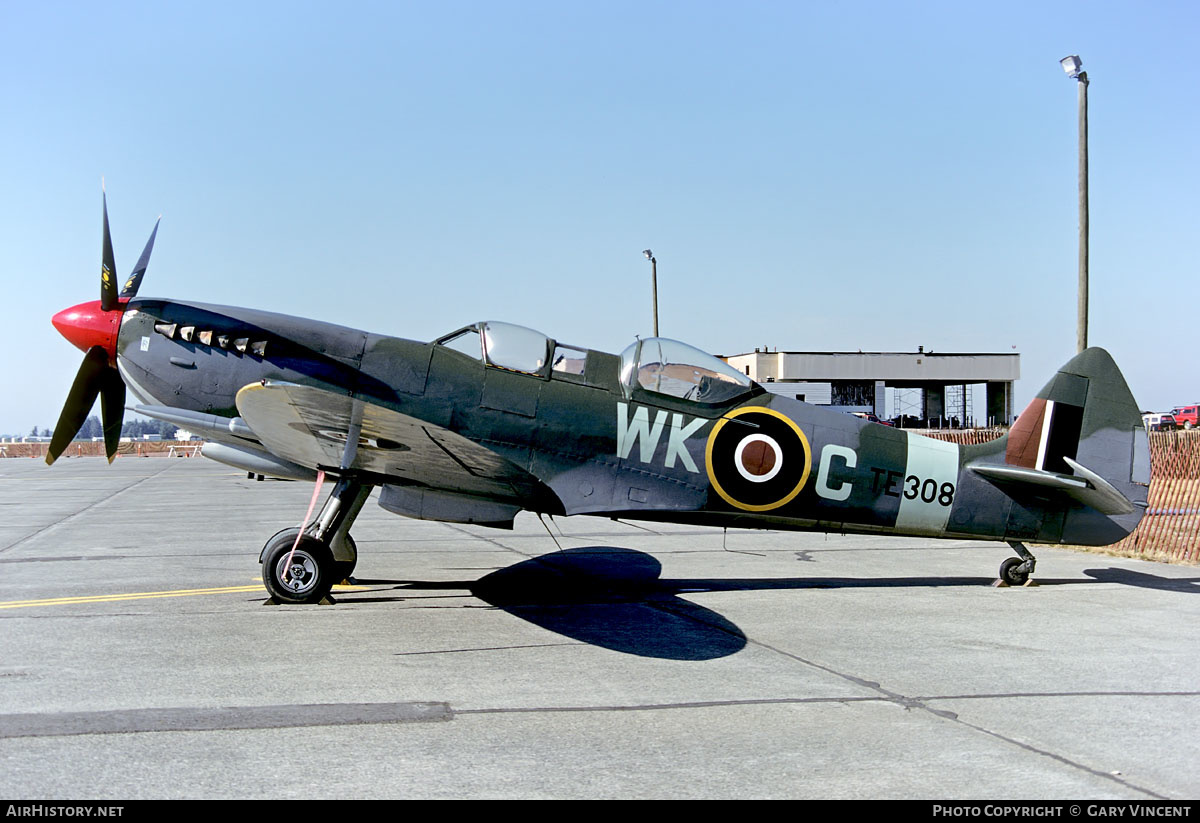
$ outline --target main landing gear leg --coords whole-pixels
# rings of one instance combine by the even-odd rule
[[[273,600],[278,603],[317,603],[327,599],[331,586],[350,577],[357,561],[357,550],[349,531],[373,488],[351,477],[342,477],[338,481],[314,523],[306,528],[293,555],[292,548],[296,542],[297,528],[286,529],[273,536],[264,547],[261,557],[264,583]]]
[[[337,565],[335,572],[336,583],[349,579],[357,563],[357,548],[349,532],[351,527],[368,499],[373,487],[348,478],[340,478],[322,510],[311,533],[315,539],[325,542],[329,547]]]
[[[1006,558],[1000,566],[999,577],[1002,582],[1012,586],[1022,586],[1028,581],[1036,566],[1036,559],[1022,543],[1017,541],[1008,541],[1009,546],[1018,554],[1019,558]]]

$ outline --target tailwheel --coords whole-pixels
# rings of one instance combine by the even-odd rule
[[[1010,586],[1022,586],[1027,583],[1036,566],[1036,559],[1020,541],[1007,541],[1009,546],[1020,556],[1005,559],[1000,566],[999,575],[1000,581]]]
[[[1000,564],[999,579],[1010,586],[1022,586],[1028,581],[1029,575],[1028,570],[1024,569],[1025,563],[1019,558],[1011,557],[1006,559]]]
[[[298,529],[287,529],[273,536],[264,548],[262,559],[262,577],[268,592],[277,602],[297,604],[318,603],[326,598],[332,586],[341,579],[337,563],[329,549],[325,544],[307,535],[303,536],[293,553],[292,549]]]

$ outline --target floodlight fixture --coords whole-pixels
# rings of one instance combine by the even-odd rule
[[[656,260],[651,249],[645,249],[642,253],[652,266],[652,301],[653,331],[654,337],[659,337],[658,310],[657,283]]]
[[[1080,73],[1082,64],[1080,58],[1076,55],[1072,55],[1059,60],[1065,73],[1072,78],[1077,78]]]

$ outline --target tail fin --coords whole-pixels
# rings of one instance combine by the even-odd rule
[[[1136,527],[1144,511],[1150,476],[1149,446],[1137,405],[1117,365],[1105,350],[1092,347],[1076,356],[1061,368],[1020,415],[1004,440],[1003,464],[974,464],[971,469],[1002,486],[1013,497],[1069,498],[1079,505],[1067,506],[1057,542],[1104,546],[1124,537]]]

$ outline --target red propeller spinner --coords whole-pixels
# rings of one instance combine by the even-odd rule
[[[158,227],[157,221],[139,260],[119,293],[115,280],[115,266],[108,220],[105,194],[103,200],[103,237],[100,300],[78,304],[54,315],[51,322],[65,338],[84,352],[85,356],[64,405],[47,451],[46,462],[51,465],[63,452],[82,427],[97,398],[101,400],[101,413],[106,453],[110,462],[115,457],[122,427],[126,390],[117,368],[117,340],[122,316],[130,299],[136,295],[149,261]]]
[[[103,348],[107,355],[109,365],[116,366],[116,346],[120,323],[127,300],[120,301],[115,309],[106,311],[102,308],[100,299],[79,304],[63,310],[54,315],[51,322],[63,337],[85,353],[90,349],[96,346]]]

